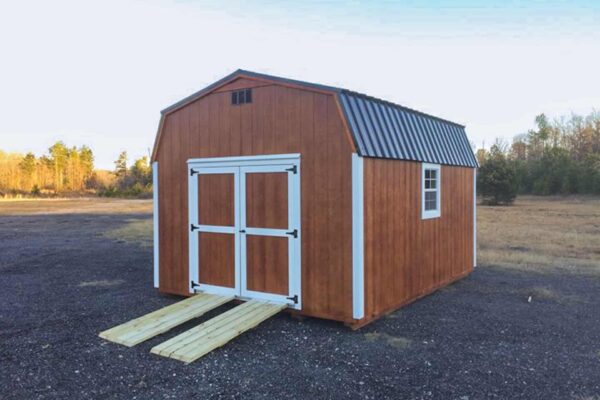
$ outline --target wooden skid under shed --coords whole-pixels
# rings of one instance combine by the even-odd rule
[[[234,296],[223,296],[201,293],[179,302],[163,308],[107,330],[100,333],[99,336],[107,340],[130,347],[140,343],[148,339],[165,332],[177,326],[194,318],[196,318],[217,307],[232,300]]]
[[[230,341],[244,332],[257,326],[262,322],[286,308],[287,304],[276,304],[264,301],[252,300],[238,306],[191,329],[175,337],[152,348],[151,353],[180,360],[186,363],[190,363]]]

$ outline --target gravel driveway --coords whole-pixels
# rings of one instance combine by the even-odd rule
[[[148,353],[151,347],[199,323],[196,319],[166,334],[129,349],[98,338],[98,332],[178,300],[175,296],[160,295],[152,286],[152,247],[104,236],[104,232],[134,221],[151,218],[146,214],[59,214],[45,215],[0,216],[0,399],[72,399],[309,398],[509,399],[600,399],[600,382],[600,278],[596,275],[523,272],[492,267],[478,267],[471,276],[355,332],[338,323],[315,319],[297,321],[286,315],[277,316],[189,366]]]

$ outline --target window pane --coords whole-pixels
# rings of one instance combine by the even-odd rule
[[[429,191],[425,192],[425,209],[426,211],[435,210],[437,209],[437,192],[435,191]]]
[[[437,170],[430,170],[430,178],[432,179],[436,179],[437,177]]]
[[[437,180],[436,179],[432,179],[431,178],[429,187],[432,189],[436,189],[437,185],[436,184]]]
[[[245,93],[245,97],[246,103],[251,103],[252,101],[252,90],[250,89],[246,89]]]
[[[244,104],[246,102],[245,97],[245,92],[243,89],[242,91],[238,91],[239,104]]]
[[[425,189],[430,189],[431,187],[431,180],[427,179],[425,181]]]
[[[427,169],[425,171],[425,179],[430,179],[430,174],[431,170]]]
[[[231,102],[233,105],[237,105],[238,103],[238,93],[234,91],[234,92],[231,93]]]

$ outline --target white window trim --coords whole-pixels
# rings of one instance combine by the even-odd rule
[[[441,166],[437,164],[422,163],[421,186],[421,201],[422,219],[426,219],[437,218],[441,216],[441,188],[442,184],[441,170]],[[425,170],[437,170],[436,176],[437,210],[425,210]]]

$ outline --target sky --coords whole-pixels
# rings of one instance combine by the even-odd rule
[[[401,104],[466,125],[468,137],[475,145],[489,147],[497,137],[509,139],[532,128],[535,116],[543,112],[552,118],[600,109],[600,1],[404,1],[400,2],[270,1],[169,1],[165,0],[45,1],[0,1],[0,150],[43,154],[52,143],[62,139],[68,146],[88,145],[94,150],[97,168],[112,169],[119,152],[126,149],[131,159],[150,154],[162,109],[239,68],[350,89]]]

